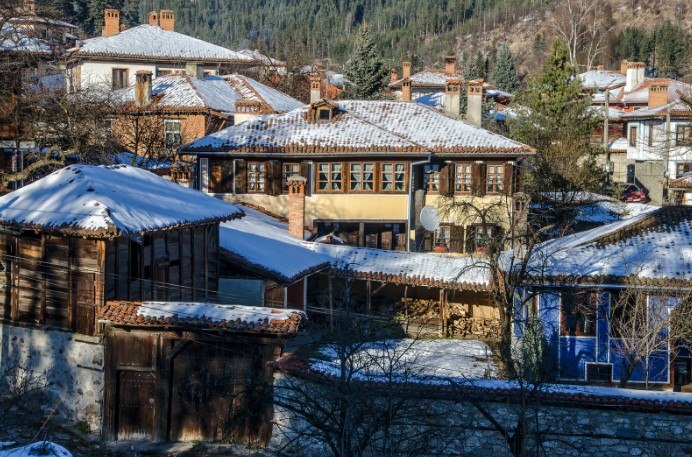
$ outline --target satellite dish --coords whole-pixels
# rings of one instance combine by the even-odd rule
[[[440,224],[440,215],[438,210],[435,206],[427,205],[422,208],[420,213],[420,217],[421,223],[426,230],[430,231],[434,231],[438,229]]]

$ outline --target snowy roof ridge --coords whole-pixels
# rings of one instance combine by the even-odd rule
[[[177,32],[163,29],[157,26],[144,24],[123,31],[115,35],[107,37],[95,37],[81,42],[81,46],[69,50],[74,57],[107,57],[133,59],[191,61],[215,63],[232,62],[239,62],[256,63],[253,57]]]
[[[345,100],[332,102],[340,112],[329,122],[309,122],[307,118],[308,110],[315,109],[312,105],[300,108],[281,115],[264,115],[247,122],[233,126],[189,143],[182,148],[185,152],[224,153],[234,152],[247,153],[279,152],[288,153],[327,154],[355,152],[381,153],[450,154],[494,153],[516,155],[522,155],[535,152],[531,147],[415,103],[392,101],[376,101]]]
[[[243,212],[238,208],[197,191],[183,187],[163,179],[148,171],[126,165],[96,166],[79,164],[66,167],[20,189],[0,197],[0,224],[23,229],[64,233],[70,235],[103,238],[122,236],[138,239],[145,233],[226,220],[242,216]]]

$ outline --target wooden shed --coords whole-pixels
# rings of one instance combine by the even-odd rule
[[[96,315],[107,300],[201,300],[213,298],[217,290],[219,269],[219,222],[242,216],[242,210],[193,190],[176,185],[143,170],[123,165],[101,166],[76,165],[64,168],[30,185],[0,198],[0,262],[3,268],[0,283],[4,291],[3,317],[10,320],[67,328],[78,333],[92,335],[97,332]]]

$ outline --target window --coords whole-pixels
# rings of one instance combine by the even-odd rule
[[[636,335],[643,334],[647,324],[647,298],[646,294],[630,290],[611,291],[610,314],[610,329],[611,337],[616,338],[631,338]]]
[[[265,164],[257,162],[249,162],[247,170],[248,184],[248,192],[253,193],[260,193],[264,192],[265,188]]]
[[[338,192],[342,191],[343,163],[320,163],[318,166],[318,190],[326,192]]]
[[[692,163],[678,163],[676,166],[676,178],[677,178],[681,177],[684,173],[691,172],[692,172]]]
[[[449,250],[450,245],[451,241],[451,225],[440,225],[437,230],[435,230],[433,238],[433,250],[441,250],[445,251]]]
[[[633,147],[637,147],[637,127],[632,125],[629,129],[629,145]]]
[[[480,248],[486,248],[493,244],[492,243],[495,234],[494,231],[495,227],[491,225],[475,225],[474,228],[474,242],[476,250]]]
[[[351,163],[349,170],[350,182],[349,191],[356,191],[372,192],[374,189],[375,163]]]
[[[469,163],[456,163],[455,166],[454,189],[456,193],[471,193],[471,187],[472,165]]]
[[[320,108],[318,111],[318,121],[321,122],[328,122],[331,120],[332,116],[332,110],[329,108]]]
[[[182,144],[181,127],[181,120],[164,120],[164,143],[166,147],[177,147]]]
[[[648,127],[647,138],[647,145],[651,148],[654,144],[654,140],[653,142],[654,136],[654,125],[649,123]]]
[[[383,163],[381,173],[381,191],[386,192],[406,192],[406,164],[402,163]]]
[[[487,167],[487,187],[486,189],[487,193],[499,193],[503,191],[503,187],[504,165],[490,165],[490,163]]]
[[[288,179],[294,176],[300,175],[300,163],[284,163],[282,169],[282,188],[284,192],[288,192]]]
[[[426,186],[428,192],[439,192],[439,175],[440,169],[439,165],[433,165],[429,164],[425,165],[424,172],[425,172]]]
[[[692,125],[678,125],[676,128],[676,146],[688,146],[692,145]]]
[[[575,291],[569,290],[561,293],[560,297],[561,303],[561,336],[596,336],[596,305],[595,294],[589,291]]]
[[[102,122],[103,128],[105,132],[112,132],[113,126],[113,120],[111,119],[103,119]]]
[[[112,90],[120,89],[124,88],[128,86],[128,69],[121,69],[113,68],[112,71]]]

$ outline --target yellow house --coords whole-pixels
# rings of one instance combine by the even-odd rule
[[[249,203],[283,216],[289,217],[289,178],[298,175],[304,178],[302,221],[317,236],[334,236],[346,244],[386,249],[466,252],[483,248],[475,241],[501,227],[479,226],[478,220],[463,220],[443,212],[439,228],[431,233],[423,230],[420,214],[423,207],[451,201],[472,201],[481,205],[502,202],[510,211],[514,207],[513,196],[521,182],[521,159],[534,152],[530,147],[418,104],[394,101],[320,101],[284,114],[265,115],[207,136],[182,147],[181,154],[197,156],[196,188],[227,200]]]

